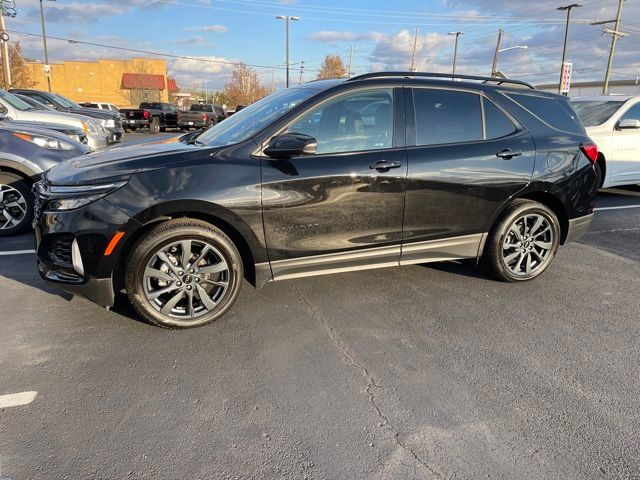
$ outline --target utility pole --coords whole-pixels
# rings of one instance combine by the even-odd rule
[[[560,72],[560,77],[558,87],[558,93],[561,93],[562,85],[562,79],[563,75],[567,49],[568,39],[570,24],[570,15],[572,8],[577,8],[583,6],[579,4],[568,4],[570,5],[558,7],[556,10],[561,11],[566,11],[566,25],[565,30],[563,51]]]
[[[12,81],[11,77],[10,64],[8,44],[9,37],[5,30],[5,23],[4,16],[2,12],[0,12],[0,38],[2,61],[4,87],[7,91],[11,86]]]
[[[456,71],[458,47],[459,36],[465,33],[463,32],[458,31],[454,32],[450,32],[447,34],[451,35],[455,35],[455,42],[454,53],[453,62],[452,75],[455,75]]]
[[[271,93],[274,93],[275,91],[275,68],[272,68],[271,75]]]
[[[351,76],[352,63],[353,51],[353,44],[350,44],[349,53],[349,57],[347,73],[348,78],[352,77]]]
[[[300,68],[300,72],[299,81],[298,85],[300,85],[302,82],[304,70],[304,60],[302,60],[301,63]]]
[[[500,28],[498,33],[498,37],[494,55],[492,67],[491,74],[492,77],[496,75],[497,72],[498,56],[501,46],[503,32],[503,28]]]
[[[603,94],[609,94],[609,82],[616,44],[619,37],[627,36],[628,34],[624,33],[619,30],[620,24],[621,19],[622,7],[624,0],[618,0],[619,2],[615,24],[614,30],[606,29],[603,32],[612,34],[612,40],[610,50],[605,78],[603,86]]]
[[[419,32],[419,28],[416,28],[415,32],[413,48],[410,70],[412,72],[418,71],[417,70],[417,68],[415,59],[417,44]]]
[[[42,30],[43,45],[44,49],[45,63],[44,70],[45,68],[45,74],[47,78],[48,91],[50,92],[52,91],[51,84],[51,68],[49,62],[48,54],[46,37],[45,20],[43,2],[43,0],[39,0]]]

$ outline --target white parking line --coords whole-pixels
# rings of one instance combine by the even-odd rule
[[[26,405],[31,403],[35,399],[37,395],[37,391],[26,391],[24,392],[16,393],[14,394],[0,395],[0,409],[5,408]]]
[[[0,256],[20,255],[27,254],[34,254],[36,250],[17,250],[15,251],[0,251]]]
[[[635,208],[640,208],[640,205],[628,205],[624,206],[606,207],[598,207],[594,210],[598,211],[609,210],[628,209]]]

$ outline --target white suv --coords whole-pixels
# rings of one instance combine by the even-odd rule
[[[589,136],[596,144],[600,153],[596,166],[601,178],[601,187],[609,187],[623,185],[640,184],[640,95],[633,96],[617,95],[605,95],[607,96],[583,97],[573,99],[572,104],[583,123]]]

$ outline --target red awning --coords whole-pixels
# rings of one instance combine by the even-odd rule
[[[168,91],[171,92],[179,92],[180,90],[175,79],[171,78],[167,78],[167,83]]]
[[[130,73],[124,73],[122,77],[122,89],[134,89],[157,90],[165,90],[165,81],[163,75]]]

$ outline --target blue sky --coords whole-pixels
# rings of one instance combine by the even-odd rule
[[[478,0],[403,1],[359,0],[344,1],[326,0],[59,0],[45,2],[48,35],[88,42],[206,59],[210,62],[167,57],[169,70],[184,88],[206,78],[211,88],[222,87],[230,75],[232,66],[221,62],[244,62],[255,65],[265,84],[271,84],[273,68],[284,64],[284,22],[275,19],[275,15],[297,15],[301,20],[291,24],[291,43],[292,79],[299,80],[299,61],[305,60],[305,80],[312,79],[325,54],[339,54],[347,61],[350,43],[354,46],[353,71],[357,73],[383,69],[409,69],[415,27],[420,29],[417,51],[418,69],[430,71],[450,71],[455,38],[446,34],[451,31],[462,31],[458,72],[489,74],[498,28],[505,28],[503,47],[526,44],[529,48],[501,53],[499,69],[511,76],[537,83],[557,81],[564,28],[564,14],[554,9],[562,3],[555,0],[524,1]],[[601,28],[588,25],[588,21],[614,18],[618,0],[584,0],[584,7],[574,10],[568,59],[574,62],[575,80],[602,78],[611,37],[601,35]],[[631,35],[619,42],[613,78],[630,78],[640,74],[640,7],[638,2],[626,1],[623,13],[623,26]],[[110,58],[124,58],[143,55],[103,47],[49,40],[51,60]],[[7,28],[19,32],[40,34],[38,0],[15,0],[19,15],[7,20]],[[42,59],[41,38],[12,33],[12,39],[20,40],[27,55]],[[277,67],[274,75],[277,87],[282,84],[284,72]]]

